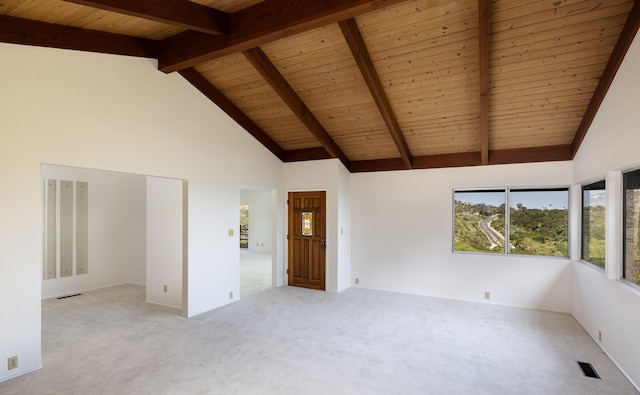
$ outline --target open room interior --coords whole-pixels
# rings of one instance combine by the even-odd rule
[[[4,184],[0,214],[0,306],[0,393],[505,393],[634,394],[640,389],[640,289],[638,271],[640,192],[640,113],[637,109],[640,75],[640,2],[464,0],[446,3],[431,0],[343,1],[242,0],[152,2],[124,5],[109,1],[11,0],[0,5],[0,171]],[[517,193],[560,191],[567,204],[534,205]],[[549,232],[543,220],[526,234],[524,228],[534,215],[563,222]],[[248,207],[247,248],[241,248],[240,204]],[[460,198],[465,194],[499,193],[496,202]],[[291,286],[292,276],[307,285],[321,280],[323,292]],[[193,20],[193,8],[219,22],[205,26]],[[590,362],[600,378],[585,377],[578,362]],[[542,234],[556,232],[553,246]],[[86,248],[82,221],[87,213]]]

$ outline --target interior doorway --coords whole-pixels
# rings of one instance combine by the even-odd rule
[[[274,242],[276,238],[275,233],[275,200],[274,191],[265,189],[249,188],[241,188],[240,196],[240,296],[244,298],[254,295],[274,286],[275,254]]]
[[[165,178],[129,173],[46,164],[41,164],[41,180],[43,188],[43,227],[48,233],[43,234],[43,249],[50,248],[54,253],[43,255],[42,299],[59,297],[120,284],[131,284],[145,287],[145,302],[171,307],[185,314],[187,303],[187,255],[188,181],[181,179]],[[61,227],[66,220],[71,238],[64,239]],[[81,232],[86,239],[86,247],[82,249],[77,248],[82,238],[76,236]],[[66,205],[65,212],[69,212],[68,219],[60,217],[61,205]],[[61,195],[62,187],[70,190],[68,199]],[[60,257],[60,246],[72,252]],[[86,196],[80,201],[81,188],[86,190]],[[79,223],[78,218],[84,218],[83,226]]]

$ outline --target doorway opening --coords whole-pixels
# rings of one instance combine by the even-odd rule
[[[46,164],[41,164],[43,210],[43,266],[42,299],[58,297],[116,285],[129,284],[144,287],[144,302],[166,306],[184,314],[187,306],[187,255],[188,181],[180,179],[154,177],[138,174]]]
[[[254,295],[274,286],[275,258],[274,240],[276,239],[275,232],[275,191],[262,189],[248,188],[241,188],[240,196],[240,293],[242,298]]]

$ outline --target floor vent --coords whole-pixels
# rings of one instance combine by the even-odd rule
[[[62,299],[69,298],[82,295],[83,294],[77,293],[79,294],[74,294],[60,297],[56,298],[59,300]]]
[[[600,379],[600,377],[595,370],[591,364],[586,362],[577,362],[580,367],[582,370],[585,376],[593,378]]]

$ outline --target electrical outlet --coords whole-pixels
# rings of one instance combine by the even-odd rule
[[[166,294],[167,290],[167,285],[165,284],[163,288],[163,289]]]
[[[231,292],[233,291],[229,292],[229,299],[233,299],[233,292]]]
[[[355,284],[358,285],[359,283],[359,278],[355,278]]]
[[[486,300],[490,299],[490,292],[484,292],[484,299],[488,299]]]
[[[598,333],[598,337],[599,341],[602,341],[602,333],[600,330]]]
[[[228,235],[229,237],[233,237],[234,235],[234,229],[229,229],[228,231]]]
[[[17,355],[8,358],[8,370],[10,370],[18,368],[18,357]]]

